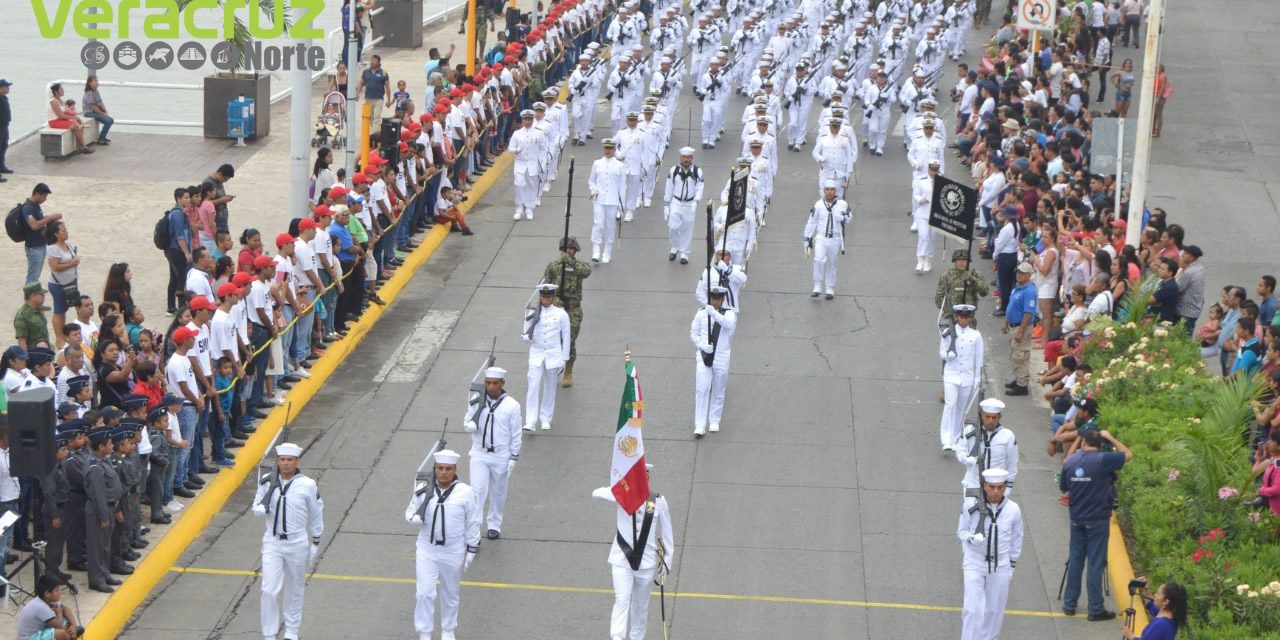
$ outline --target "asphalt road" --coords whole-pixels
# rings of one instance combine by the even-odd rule
[[[815,165],[807,153],[783,152],[772,209],[745,287],[722,432],[693,440],[693,349],[687,336],[699,266],[670,263],[660,207],[644,210],[626,226],[612,264],[598,266],[587,284],[575,387],[560,392],[554,430],[529,436],[512,481],[502,541],[485,542],[462,591],[460,638],[606,638],[612,597],[606,557],[614,523],[611,507],[589,500],[590,490],[606,484],[616,412],[623,383],[623,347],[632,348],[646,396],[645,440],[656,489],[669,498],[677,547],[665,610],[672,639],[958,637],[961,599],[960,544],[954,537],[963,469],[937,449],[940,383],[933,292],[940,267],[924,277],[913,272],[915,236],[906,229],[910,174],[898,135],[879,159],[862,153],[849,199],[855,210],[834,302],[810,298],[810,268],[799,243],[807,209],[817,196]],[[554,258],[563,223],[568,154],[578,154],[572,231],[586,246],[591,219],[584,182],[599,146],[567,147],[561,176],[532,221],[511,222],[511,180],[504,177],[473,212],[474,238],[450,237],[361,346],[294,422],[292,439],[306,446],[303,471],[319,480],[327,510],[323,552],[306,594],[303,638],[412,638],[414,528],[402,522],[413,472],[447,417],[459,426],[467,382],[497,336],[498,363],[510,370],[508,390],[522,400],[526,352],[519,340],[522,307],[546,262]],[[188,552],[123,635],[131,640],[258,637],[259,551],[263,523],[248,513],[253,488],[247,483]],[[1006,421],[1023,443],[1020,480],[1013,496],[1024,508],[1027,538],[1009,598],[1005,637],[1116,638],[1119,626],[1051,615],[1066,553],[1066,513],[1054,500],[1053,466],[1040,450],[1048,415],[1030,400],[1013,400]],[[721,188],[738,143],[735,123],[718,150],[697,153],[712,194]],[[1009,373],[1007,350],[985,302],[978,313],[997,381]],[[687,140],[688,108],[698,128],[697,101],[684,96],[666,163]],[[659,605],[653,603],[648,638],[661,638]],[[607,112],[599,111],[595,144],[605,135]],[[455,430],[452,447],[465,452],[470,440]],[[732,124],[744,103],[734,96],[728,110]]]

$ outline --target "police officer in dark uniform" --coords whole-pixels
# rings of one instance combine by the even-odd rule
[[[134,520],[132,498],[137,493],[140,482],[140,475],[131,457],[134,447],[134,440],[136,433],[132,424],[123,421],[113,429],[111,436],[114,452],[110,459],[120,482],[120,497],[117,502],[116,511],[119,515],[112,530],[110,572],[114,574],[128,575],[133,573],[133,567],[127,564],[127,560],[139,557],[130,547],[133,537],[132,525]]]
[[[576,342],[583,316],[581,307],[583,290],[581,282],[591,275],[591,267],[584,261],[576,261],[576,255],[580,249],[578,242],[575,237],[567,237],[561,241],[559,257],[548,264],[544,272],[542,282],[557,285],[559,296],[555,304],[565,310],[569,316],[571,328],[571,339],[570,356],[565,365],[562,381],[562,388],[572,387],[574,363],[576,359]]]
[[[91,457],[84,472],[83,484],[86,497],[84,506],[86,535],[85,539],[86,561],[90,589],[110,594],[122,582],[110,575],[111,563],[110,547],[114,526],[123,522],[123,516],[119,510],[119,501],[122,495],[120,478],[112,464],[112,429],[96,428],[89,432]]]
[[[71,491],[64,465],[70,454],[70,446],[73,440],[81,439],[85,432],[83,421],[73,418],[59,426],[55,436],[55,444],[58,448],[57,456],[58,460],[51,472],[42,479],[44,529],[46,546],[44,552],[47,571],[65,581],[72,577],[61,571],[67,530],[67,507]]]
[[[150,530],[142,526],[141,516],[142,496],[147,489],[148,471],[148,457],[141,454],[141,439],[146,428],[147,406],[148,399],[144,396],[130,393],[122,398],[122,406],[127,415],[120,424],[128,424],[134,433],[133,446],[128,456],[137,474],[137,486],[127,494],[128,508],[127,529],[129,533],[125,545],[131,549],[143,549],[149,544],[141,537]],[[128,560],[138,560],[139,554],[129,551],[126,555]],[[152,446],[149,440],[146,445]]]

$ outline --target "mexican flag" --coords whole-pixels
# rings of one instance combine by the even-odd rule
[[[645,503],[650,493],[642,435],[642,424],[643,398],[635,366],[628,357],[625,367],[626,376],[614,441],[610,482],[612,493],[619,505],[627,514],[632,515]]]

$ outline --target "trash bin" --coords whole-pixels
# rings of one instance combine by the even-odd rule
[[[227,137],[235,139],[247,139],[255,136],[256,112],[255,99],[241,96],[228,102],[227,109]]]

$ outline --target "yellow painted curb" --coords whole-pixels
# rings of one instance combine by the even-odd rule
[[[1110,523],[1110,530],[1108,543],[1107,564],[1108,571],[1112,584],[1112,590],[1119,610],[1123,598],[1127,596],[1129,582],[1135,577],[1124,537],[1117,518],[1113,512]],[[1141,633],[1148,623],[1147,611],[1139,598],[1135,603],[1135,619],[1134,630],[1135,634]],[[1117,612],[1122,619],[1125,613],[1121,610]]]
[[[325,354],[314,363],[310,377],[296,384],[286,397],[286,405],[272,410],[237,455],[234,467],[218,473],[193,502],[187,505],[166,534],[136,567],[134,571],[111,596],[86,627],[85,638],[89,640],[109,640],[116,637],[155,587],[230,497],[257,468],[259,462],[279,431],[285,426],[286,415],[295,418],[383,315],[385,306],[371,305],[352,326],[346,338],[330,344]],[[428,231],[421,244],[405,258],[405,262],[378,291],[390,305],[421,266],[428,260],[449,234],[449,225],[439,224]],[[459,207],[465,214],[480,200],[513,163],[513,156],[505,151],[470,190],[470,199]]]

